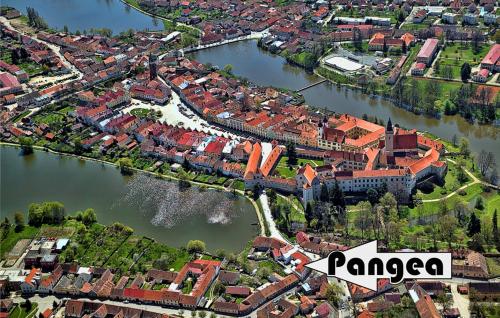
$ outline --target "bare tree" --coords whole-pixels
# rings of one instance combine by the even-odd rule
[[[477,159],[477,163],[480,170],[482,176],[486,175],[490,168],[494,167],[496,165],[495,158],[492,152],[487,152],[483,149],[479,154],[479,155]]]

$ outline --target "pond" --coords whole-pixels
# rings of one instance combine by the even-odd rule
[[[258,218],[252,204],[246,198],[228,193],[194,187],[181,191],[176,181],[168,181],[143,174],[136,174],[132,176],[123,176],[115,166],[36,150],[32,155],[22,156],[18,147],[0,146],[1,176],[0,216],[12,218],[16,211],[26,211],[31,202],[60,201],[65,205],[68,215],[87,208],[95,208],[99,223],[108,224],[120,222],[133,228],[136,233],[150,237],[172,246],[184,246],[189,240],[199,239],[207,243],[207,249],[214,251],[220,248],[233,252],[242,250],[247,242],[259,234]]]

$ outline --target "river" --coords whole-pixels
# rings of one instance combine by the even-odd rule
[[[21,156],[19,148],[4,146],[0,146],[0,189],[0,218],[7,216],[13,221],[13,214],[18,211],[26,211],[29,203],[55,200],[64,203],[68,215],[90,207],[95,209],[99,222],[106,224],[120,222],[133,228],[137,234],[145,235],[172,246],[184,246],[189,240],[196,239],[204,240],[210,252],[220,248],[233,252],[241,251],[249,240],[253,239],[259,232],[258,220],[252,204],[245,198],[228,193],[211,190],[200,191],[200,188],[193,187],[185,191],[180,191],[176,181],[167,181],[142,174],[136,174],[131,177],[124,176],[113,166],[35,150],[33,155]]]
[[[427,131],[445,139],[451,140],[454,135],[467,137],[474,153],[484,149],[493,152],[500,162],[500,149],[497,139],[500,129],[496,127],[476,124],[472,125],[459,116],[444,116],[440,119],[431,118],[421,115],[416,115],[394,106],[391,102],[377,98],[373,98],[354,90],[336,86],[328,82],[316,86],[302,92],[307,103],[315,107],[326,108],[337,112],[348,113],[358,116],[365,114],[376,116],[386,121],[390,117],[393,122],[407,128],[415,128],[421,131]],[[2,5],[13,6],[24,11],[26,6],[35,7],[50,26],[61,28],[66,24],[71,31],[95,28],[109,27],[115,34],[130,28],[141,30],[146,28],[155,29],[153,19],[125,5],[120,0],[3,0]],[[302,88],[318,80],[317,76],[306,73],[303,69],[287,64],[284,58],[269,53],[259,49],[254,41],[247,41],[233,43],[208,49],[189,54],[202,63],[210,63],[222,67],[227,64],[233,65],[233,73],[247,78],[258,85],[268,85],[292,89]]]
[[[137,30],[163,30],[163,24],[161,20],[154,19],[151,17],[141,13],[118,0],[2,0],[0,5],[14,7],[26,14],[26,7],[33,7],[44,19],[51,28],[61,29],[66,25],[71,32],[89,30],[92,28],[109,28],[116,35],[131,28]]]
[[[372,98],[358,91],[343,87],[338,87],[329,82],[325,82],[302,92],[307,104],[341,113],[349,113],[360,117],[364,114],[375,116],[386,121],[390,117],[393,122],[407,128],[415,128],[421,131],[427,131],[440,137],[451,140],[455,133],[458,137],[464,136],[469,139],[470,147],[475,153],[483,149],[494,152],[498,162],[500,158],[500,147],[497,141],[500,129],[496,127],[476,124],[472,125],[459,116],[444,116],[440,119],[431,118],[421,115],[417,115],[394,106],[392,102],[378,98]],[[254,41],[244,41],[211,48],[188,54],[193,58],[202,63],[209,63],[222,67],[230,63],[233,67],[233,73],[246,78],[258,85],[267,85],[292,89],[296,90],[318,81],[319,77],[313,74],[309,74],[300,68],[288,64],[284,58],[269,53],[259,48]]]

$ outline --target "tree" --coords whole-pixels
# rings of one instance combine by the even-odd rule
[[[367,191],[367,198],[369,202],[373,205],[377,203],[378,203],[379,199],[379,195],[377,190],[373,188],[369,188]]]
[[[59,202],[56,201],[52,202],[44,202],[40,204],[34,203],[30,204],[28,211],[28,223],[33,226],[40,226],[43,224],[60,224],[64,220],[65,214],[65,209],[63,204]]]
[[[444,293],[440,293],[437,297],[437,301],[442,307],[442,312],[444,312],[448,310],[453,303],[453,298],[448,295]]]
[[[20,232],[23,230],[25,222],[23,213],[19,212],[16,212],[14,216],[15,223],[16,225],[15,230],[16,232]]]
[[[372,216],[372,205],[367,201],[362,201],[357,204],[356,209],[358,213],[355,222],[356,227],[361,231],[361,238],[364,239],[365,230],[366,232],[372,225],[371,223],[372,219],[371,214]]]
[[[463,82],[467,82],[470,79],[471,75],[471,68],[469,64],[467,62],[463,64],[461,68],[461,78]]]
[[[85,149],[84,149],[80,138],[76,137],[74,141],[74,150],[76,154],[81,154],[83,153]]]
[[[308,227],[309,227],[311,222],[314,217],[313,212],[313,208],[310,202],[309,201],[306,205],[305,213],[304,214]]]
[[[28,299],[27,298],[24,304],[24,305],[26,312],[30,312],[32,308],[32,304],[30,300]]]
[[[38,13],[35,9],[31,7],[26,8],[28,20],[28,25],[35,28],[42,29],[47,29],[48,25],[45,21]]]
[[[199,240],[190,240],[187,245],[187,249],[188,253],[192,254],[197,253],[202,253],[205,251],[206,247],[205,243],[203,241]]]
[[[120,172],[125,175],[130,174],[132,173],[132,169],[133,165],[132,160],[129,158],[120,158],[119,160],[118,158],[117,164],[120,169]]]
[[[208,314],[204,311],[200,311],[198,314],[199,318],[205,318],[207,315]]]
[[[469,237],[472,237],[474,234],[482,232],[481,231],[481,225],[480,221],[477,217],[474,212],[473,212],[470,217],[467,229],[467,233]]]
[[[298,161],[297,156],[295,145],[294,143],[290,142],[289,142],[286,147],[287,149],[287,154],[288,160],[287,158],[287,163],[289,166],[293,166],[297,164]]]
[[[326,299],[332,304],[337,307],[339,306],[339,301],[340,301],[343,294],[341,287],[335,284],[329,284],[326,289]]]
[[[490,151],[491,152],[486,152],[485,150],[481,150],[477,158],[477,164],[480,170],[480,172],[482,176],[486,176],[487,172],[493,167],[496,165],[495,158],[494,154]]]
[[[361,52],[363,51],[362,40],[362,36],[361,32],[359,28],[355,27],[353,30],[353,44],[356,50],[357,51]]]
[[[327,185],[324,182],[321,186],[320,199],[320,201],[325,202],[327,202],[329,198],[329,194]]]
[[[479,210],[483,210],[484,208],[484,202],[482,197],[480,196],[478,196],[475,203],[475,208]]]
[[[479,233],[477,233],[472,236],[470,241],[467,244],[468,248],[478,252],[483,252],[484,250],[483,246],[485,243],[485,242],[482,235]]]
[[[463,137],[461,139],[460,137],[459,149],[460,153],[464,155],[466,157],[468,157],[470,153],[469,146],[469,142],[467,138]]]
[[[31,154],[33,151],[33,146],[34,142],[32,138],[23,136],[21,137],[19,137],[19,142],[21,146],[22,154],[25,155]]]
[[[335,206],[341,207],[343,210],[346,206],[344,195],[344,194],[337,181],[335,181],[330,195],[330,202]]]
[[[88,208],[90,209],[86,209],[82,214],[82,222],[87,226],[97,222],[97,216],[94,210],[95,209]]]
[[[455,241],[456,237],[456,230],[458,226],[458,222],[457,220],[454,216],[448,215],[443,215],[445,216],[440,217],[438,221],[438,226],[440,234],[442,239],[448,242],[449,249],[453,248],[452,247],[452,243]]]
[[[223,69],[224,71],[225,72],[229,74],[232,74],[233,66],[230,64],[226,64]]]
[[[495,209],[492,218],[492,230],[493,240],[495,243],[497,247],[497,251],[500,244],[500,236],[498,228],[497,211],[497,209]]]

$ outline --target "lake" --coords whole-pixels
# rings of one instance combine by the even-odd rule
[[[378,98],[373,98],[358,91],[325,82],[302,92],[307,104],[341,113],[349,113],[360,117],[364,114],[375,116],[386,121],[390,117],[393,122],[407,128],[415,128],[421,131],[427,131],[440,137],[451,140],[454,135],[468,137],[472,151],[478,152],[483,149],[494,152],[496,159],[500,161],[500,147],[497,141],[500,129],[494,126],[471,124],[459,116],[444,116],[440,119],[431,118],[421,115],[416,115],[395,106],[392,102]],[[306,73],[303,69],[288,64],[284,58],[269,53],[261,49],[256,45],[256,41],[242,41],[190,53],[189,57],[193,58],[202,63],[209,63],[222,67],[227,64],[232,64],[234,74],[244,77],[256,84],[287,88],[295,90],[306,86],[319,80],[318,76]]]
[[[143,14],[118,0],[1,0],[2,6],[11,6],[25,13],[28,6],[34,8],[52,28],[61,29],[66,25],[71,32],[87,30],[99,28],[109,28],[116,35],[131,28],[135,30],[163,30],[163,25],[162,21]]]
[[[36,150],[32,155],[22,156],[18,147],[0,146],[1,175],[0,216],[13,218],[14,213],[18,211],[27,211],[28,205],[33,202],[52,201],[61,201],[65,206],[68,215],[87,208],[95,208],[99,223],[108,224],[120,222],[133,228],[137,234],[145,235],[172,246],[184,246],[189,240],[199,239],[207,243],[207,248],[211,251],[221,248],[231,252],[241,251],[249,240],[253,239],[260,232],[256,213],[252,205],[246,198],[229,193],[212,190],[201,190],[195,186],[180,192],[177,181],[168,181],[143,174],[136,174],[132,176],[123,176],[116,167],[109,165]]]

